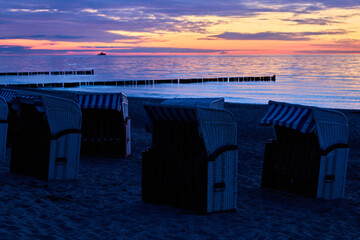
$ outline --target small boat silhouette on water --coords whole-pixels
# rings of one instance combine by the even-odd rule
[[[106,55],[106,53],[102,52],[99,53],[99,54],[96,55]]]

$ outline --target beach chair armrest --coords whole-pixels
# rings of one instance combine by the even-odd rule
[[[127,116],[124,121],[125,124],[128,124],[126,123],[130,120],[130,116]]]
[[[336,144],[332,145],[326,149],[321,151],[321,154],[322,156],[326,156],[328,154],[332,151],[339,148],[349,148],[349,145],[348,144],[340,143],[338,144]]]
[[[51,139],[55,140],[65,135],[70,134],[81,134],[82,132],[81,130],[77,129],[67,129],[62,131],[61,131],[57,133],[56,134],[51,136]]]
[[[236,145],[227,145],[223,146],[217,149],[211,154],[206,158],[207,162],[213,161],[220,155],[225,152],[229,151],[233,151],[238,149],[238,146]]]

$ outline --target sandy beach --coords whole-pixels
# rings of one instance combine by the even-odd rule
[[[332,201],[304,198],[261,189],[260,184],[265,143],[269,138],[273,138],[273,128],[261,126],[259,122],[267,111],[267,105],[234,104],[226,103],[225,108],[233,113],[237,121],[239,154],[238,165],[238,188],[237,211],[232,213],[216,213],[208,215],[195,215],[187,211],[161,205],[152,205],[141,201],[141,153],[151,145],[151,134],[145,132],[143,102],[161,102],[161,99],[129,98],[129,112],[131,119],[132,155],[124,159],[108,156],[80,157],[79,181],[44,181],[26,176],[9,173],[9,163],[2,163],[0,167],[0,239],[289,239],[360,239],[360,111],[344,110],[350,125],[350,136],[349,140],[350,150],[344,199]]]

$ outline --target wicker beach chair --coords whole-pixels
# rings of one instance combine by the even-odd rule
[[[13,126],[15,127],[12,145],[10,168],[11,172],[18,173],[49,180],[74,180],[78,178],[81,136],[81,111],[77,103],[66,99],[31,92],[19,91],[14,91],[16,100],[11,102],[11,106],[17,113],[18,119],[18,123]]]
[[[79,104],[82,110],[83,117],[82,128],[82,153],[87,154],[113,154],[125,157],[131,154],[131,120],[128,113],[128,99],[123,93],[114,93],[108,94],[104,93],[82,92],[74,92],[78,98]]]
[[[125,158],[131,154],[131,120],[128,113],[128,100],[125,94],[121,93],[105,93],[89,91],[72,91],[68,90],[38,89],[29,88],[25,90],[69,99],[78,103],[82,111],[82,134],[81,153],[87,155],[117,155]]]
[[[334,199],[338,199],[343,198],[345,185],[347,161],[348,161],[348,144],[347,144],[349,132],[348,122],[345,115],[337,111],[313,107],[284,103],[269,101],[269,111],[260,122],[265,125],[273,125],[275,129],[276,140],[271,140],[266,144],[262,178],[262,187],[280,190],[313,198]]]
[[[8,108],[6,100],[2,97],[0,95],[0,162],[4,162],[6,159],[6,146],[7,134],[8,124],[7,120],[8,114]]]
[[[168,205],[188,209],[197,213],[207,213],[232,210],[236,209],[237,183],[237,166],[236,123],[232,114],[224,109],[182,106],[174,106],[163,104],[152,104],[148,103],[143,106],[152,124],[152,147],[143,153],[142,166],[142,197],[143,201]]]

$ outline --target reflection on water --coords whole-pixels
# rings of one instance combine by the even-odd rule
[[[354,55],[324,55],[301,56],[286,55],[282,56],[164,56],[154,57],[146,56],[142,57],[134,56],[128,57],[108,56],[104,57],[92,56],[37,56],[15,57],[0,57],[0,72],[23,71],[49,71],[72,70],[95,69],[95,76],[62,76],[0,77],[1,83],[11,83],[87,81],[162,79],[245,76],[254,76],[277,75],[277,82],[217,83],[191,84],[163,84],[152,86],[106,87],[96,87],[101,91],[121,91],[130,96],[155,97],[197,97],[212,96],[225,97],[226,101],[248,103],[265,103],[269,100],[283,101],[335,108],[347,108],[360,109],[359,97],[360,89],[359,83],[360,79],[360,56]]]

